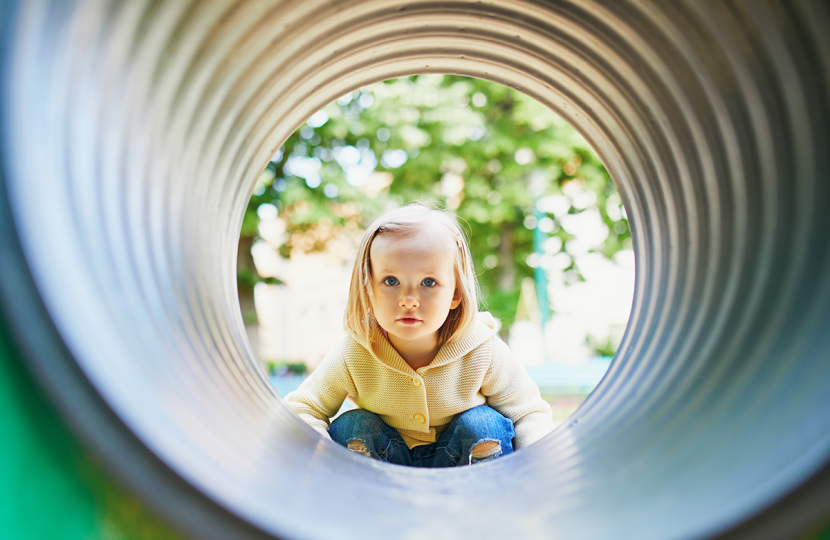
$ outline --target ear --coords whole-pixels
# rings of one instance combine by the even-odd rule
[[[457,308],[460,304],[462,299],[461,294],[458,288],[456,286],[451,304],[451,310]]]

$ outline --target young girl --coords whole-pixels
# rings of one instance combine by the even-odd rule
[[[488,313],[478,313],[477,283],[467,243],[455,219],[448,213],[414,203],[382,215],[366,230],[354,265],[344,323],[349,335],[327,356],[300,388],[284,397],[296,413],[314,429],[351,450],[390,463],[420,467],[444,467],[470,464],[493,459],[535,442],[553,429],[551,410],[534,383],[496,334],[496,323]],[[348,395],[358,407],[330,422]]]

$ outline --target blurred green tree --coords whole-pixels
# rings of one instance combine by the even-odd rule
[[[329,241],[345,231],[359,231],[390,205],[399,205],[414,200],[434,200],[464,219],[470,232],[471,248],[487,308],[502,321],[505,336],[516,315],[522,278],[533,276],[535,266],[546,266],[552,253],[568,253],[574,236],[561,225],[566,216],[597,210],[607,234],[589,249],[610,257],[629,243],[630,234],[621,201],[604,166],[583,138],[568,124],[539,102],[503,85],[459,76],[423,75],[385,81],[349,93],[317,113],[288,139],[259,178],[244,219],[239,261],[247,256],[264,205],[272,205],[287,225],[286,238],[279,253],[286,258],[295,250],[311,252],[325,249]],[[573,257],[564,261],[561,255],[556,264],[570,282],[582,279]],[[538,227],[547,237],[544,255],[534,254],[533,229]]]

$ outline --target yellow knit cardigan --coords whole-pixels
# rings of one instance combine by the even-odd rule
[[[398,430],[409,448],[435,442],[446,424],[459,413],[485,403],[511,420],[517,433],[512,445],[518,449],[537,441],[554,429],[550,406],[542,398],[539,389],[521,365],[516,361],[505,343],[497,337],[495,327],[477,321],[473,331],[460,340],[444,344],[430,364],[414,371],[376,327],[372,332],[369,343],[362,342],[354,336],[348,336],[324,358],[308,379],[296,390],[284,397],[289,405],[305,422],[328,437],[329,420],[337,413],[347,396],[359,407],[378,414],[386,423]]]
[[[429,365],[413,370],[402,358],[378,329],[373,330],[369,343],[362,342],[354,336],[348,336],[324,358],[317,368],[297,390],[286,395],[285,399],[295,412],[312,427],[327,437],[331,419],[337,412],[348,395],[358,407],[377,413],[387,424],[398,430],[409,448],[435,442],[446,424],[457,414],[485,403],[513,421],[515,430],[514,449],[522,448],[540,439],[553,429],[551,407],[542,399],[538,388],[521,365],[515,360],[506,344],[496,336],[495,323],[483,324],[481,316],[472,331],[463,339],[444,345]]]

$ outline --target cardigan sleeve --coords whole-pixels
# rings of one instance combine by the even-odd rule
[[[539,390],[524,368],[513,356],[507,345],[497,336],[494,340],[494,351],[491,365],[485,376],[481,390],[487,400],[487,404],[512,421],[515,429],[514,447],[517,449],[525,447],[539,440],[553,430],[552,412],[549,404],[543,400]]]
[[[354,385],[348,372],[343,352],[344,344],[330,351],[308,378],[302,383],[298,389],[286,395],[284,399],[296,414],[314,429],[329,438],[328,431],[330,424],[330,418],[336,415],[348,395],[355,393]]]

